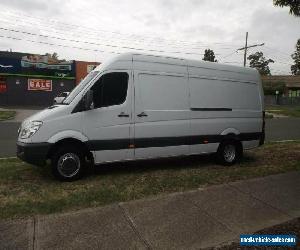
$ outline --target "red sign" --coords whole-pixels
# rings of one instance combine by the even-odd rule
[[[3,93],[7,91],[6,79],[4,77],[0,76],[0,93]]]
[[[3,93],[7,91],[7,87],[6,84],[2,84],[1,82],[0,87],[0,93]]]
[[[33,90],[48,91],[52,91],[52,80],[38,79],[28,79],[28,90]]]

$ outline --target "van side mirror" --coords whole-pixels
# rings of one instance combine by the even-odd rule
[[[84,108],[85,110],[89,110],[91,109],[91,105],[93,102],[93,90],[89,89],[91,90],[88,90],[83,99],[84,99]]]

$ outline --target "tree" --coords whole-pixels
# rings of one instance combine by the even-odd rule
[[[268,60],[263,56],[263,52],[256,52],[256,53],[249,55],[247,59],[250,60],[250,67],[255,68],[258,70],[261,75],[271,75],[270,69],[269,68],[269,64],[275,62],[271,59],[268,59]]]
[[[55,51],[53,54],[47,53],[46,52],[46,57],[47,55],[49,59],[50,58],[54,60],[58,61],[58,55]]]
[[[205,51],[204,56],[202,60],[207,61],[213,62],[217,62],[216,58],[215,60],[215,55],[213,50],[209,49],[205,49]]]
[[[58,54],[55,52],[54,52],[51,57],[53,58],[51,59],[58,60]]]
[[[273,0],[273,4],[276,6],[285,7],[290,7],[290,14],[297,16],[300,16],[300,1],[298,0]]]
[[[295,47],[296,47],[296,50],[295,51],[291,56],[294,61],[294,63],[291,67],[291,71],[293,75],[300,75],[300,39],[298,39],[298,40]]]

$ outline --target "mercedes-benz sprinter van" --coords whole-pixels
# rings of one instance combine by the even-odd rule
[[[233,165],[242,155],[243,150],[256,147],[264,143],[264,113],[263,92],[259,72],[253,69],[206,62],[159,56],[130,53],[118,56],[94,69],[68,96],[61,104],[52,106],[30,117],[23,122],[18,132],[17,149],[17,156],[27,162],[38,165],[44,163],[46,159],[51,159],[54,176],[62,180],[72,180],[80,178],[84,172],[87,160],[97,164],[111,162],[186,155],[215,153],[218,161],[226,165]]]

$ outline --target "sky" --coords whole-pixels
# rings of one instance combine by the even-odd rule
[[[219,63],[243,66],[243,51],[236,50],[245,46],[245,32],[249,32],[248,45],[265,43],[264,46],[248,49],[248,55],[257,51],[262,51],[267,59],[271,58],[276,62],[270,65],[272,75],[290,74],[290,66],[293,62],[290,56],[295,50],[296,41],[300,38],[300,17],[290,16],[288,8],[275,7],[272,0],[150,0],[124,0],[114,1],[92,0],[87,1],[77,0],[0,0],[0,50],[9,50],[22,52],[43,54],[57,52],[60,59],[74,60],[97,61],[101,62],[118,53],[137,51],[150,54],[156,54],[201,60],[205,49],[213,49]]]

